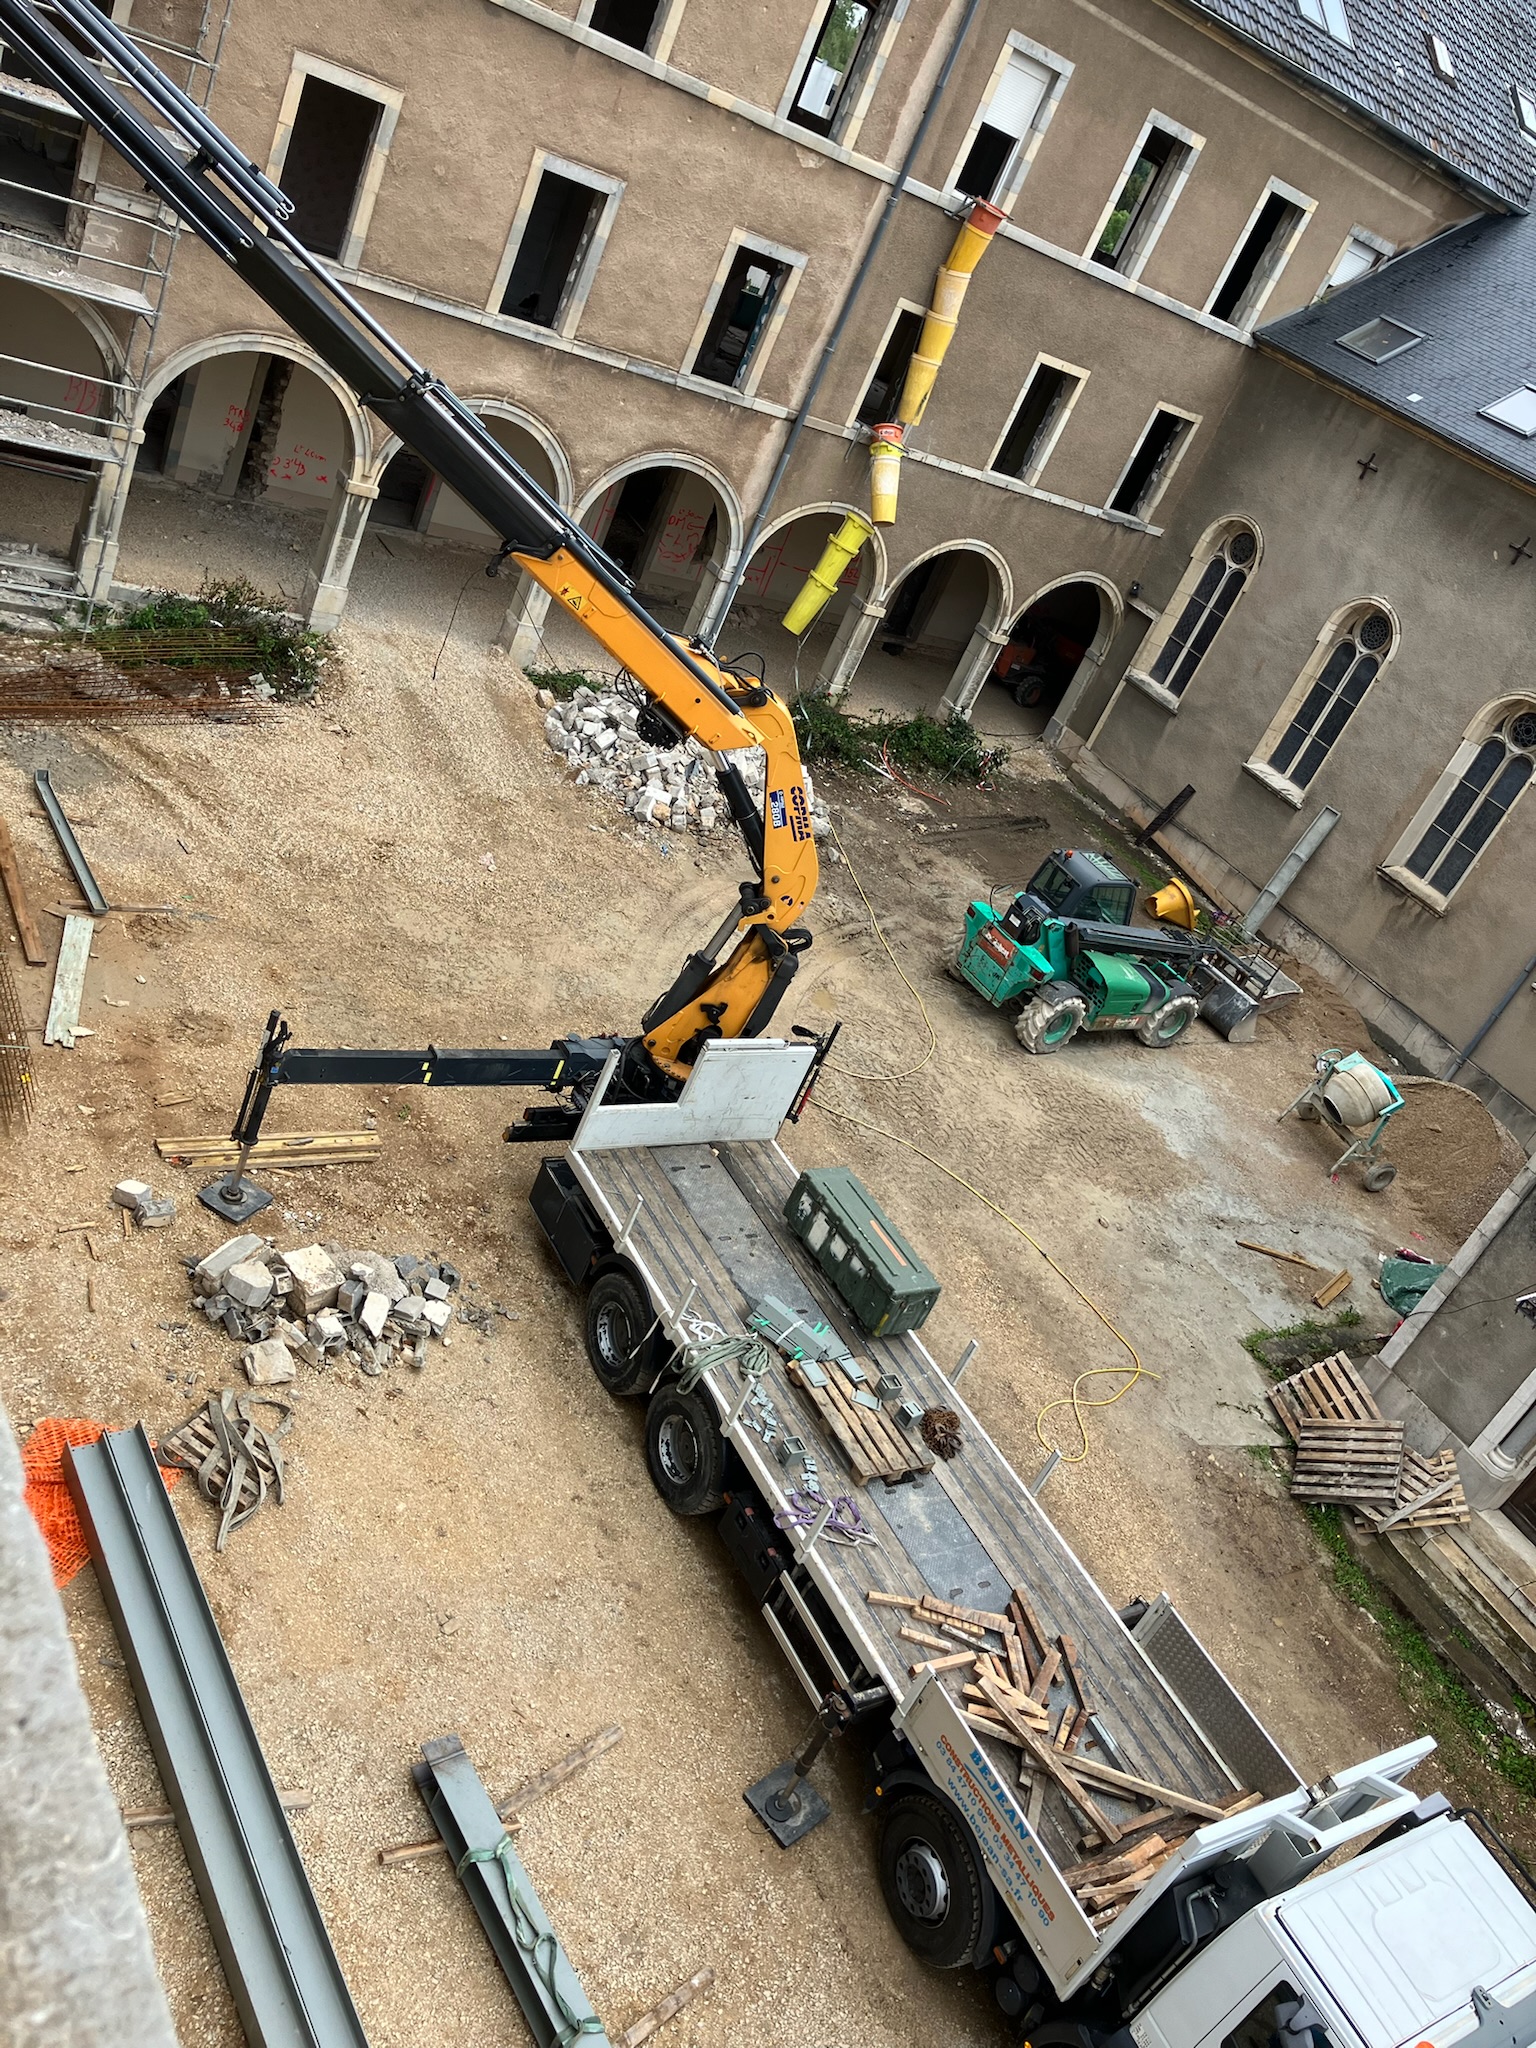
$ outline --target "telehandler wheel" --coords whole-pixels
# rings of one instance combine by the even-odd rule
[[[660,1388],[650,1402],[646,1419],[646,1450],[649,1473],[664,1502],[679,1516],[700,1516],[717,1511],[723,1503],[726,1460],[725,1445],[716,1416],[706,1396],[673,1386]]]
[[[1172,1046],[1183,1035],[1199,1014],[1199,1000],[1193,995],[1181,995],[1172,998],[1140,1018],[1135,1025],[1135,1034],[1141,1044],[1153,1048]]]
[[[971,1962],[981,1933],[986,1898],[985,1881],[974,1847],[952,1814],[938,1799],[915,1789],[902,1791],[882,1807],[878,1860],[881,1886],[889,1912],[902,1939],[921,1958],[936,1968],[959,1968]]]
[[[1395,1165],[1385,1162],[1377,1162],[1367,1167],[1362,1174],[1362,1185],[1365,1191],[1374,1193],[1384,1191],[1397,1177],[1397,1169]]]
[[[647,1389],[658,1373],[664,1358],[655,1334],[648,1335],[656,1320],[650,1301],[637,1278],[621,1267],[610,1267],[595,1279],[586,1303],[585,1338],[588,1359],[598,1380],[611,1395],[622,1399]]]
[[[1073,1038],[1087,1017],[1086,1001],[1076,990],[1061,984],[1051,984],[1037,994],[1017,1016],[1015,1031],[1019,1044],[1031,1054],[1044,1055],[1058,1050]]]

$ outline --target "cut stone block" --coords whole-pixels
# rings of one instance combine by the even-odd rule
[[[136,1205],[133,1212],[140,1227],[146,1229],[165,1228],[175,1220],[176,1208],[173,1198],[155,1195],[151,1191]]]
[[[442,1337],[452,1319],[454,1312],[452,1304],[444,1301],[430,1300],[424,1304],[423,1314],[426,1321],[435,1334]]]
[[[308,1317],[335,1305],[344,1276],[321,1245],[314,1244],[281,1254],[281,1265],[291,1279],[289,1294],[290,1305]]]
[[[249,1347],[242,1356],[242,1366],[251,1384],[261,1386],[286,1384],[295,1378],[295,1370],[289,1348],[278,1338],[273,1336]]]
[[[131,1179],[125,1179],[114,1186],[111,1193],[113,1204],[134,1211],[142,1201],[154,1192],[148,1183]]]
[[[268,1255],[265,1237],[247,1232],[230,1239],[199,1262],[192,1271],[193,1288],[200,1294],[212,1295],[221,1291],[224,1277],[235,1264],[246,1262],[264,1263]]]
[[[274,1278],[267,1267],[254,1261],[243,1261],[231,1267],[223,1278],[223,1289],[236,1305],[251,1309],[261,1308],[272,1298]]]
[[[391,1260],[378,1253],[363,1252],[356,1255],[351,1266],[352,1277],[366,1281],[369,1290],[382,1293],[391,1304],[403,1298],[408,1291],[407,1286]]]

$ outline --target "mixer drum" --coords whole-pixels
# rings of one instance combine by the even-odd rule
[[[1321,1091],[1321,1107],[1329,1122],[1340,1128],[1356,1129],[1372,1124],[1391,1103],[1393,1096],[1391,1085],[1383,1074],[1368,1064],[1362,1063],[1352,1069],[1335,1071]]]

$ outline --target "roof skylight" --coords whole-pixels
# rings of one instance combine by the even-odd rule
[[[1423,333],[1385,316],[1380,316],[1336,339],[1336,344],[1367,361],[1378,365],[1408,351],[1424,339]]]
[[[1446,81],[1453,81],[1456,74],[1453,60],[1448,44],[1437,34],[1426,31],[1425,39],[1431,67],[1438,77]]]
[[[1347,46],[1351,46],[1353,41],[1343,0],[1297,0],[1298,10],[1304,19],[1323,29],[1334,39]]]
[[[1536,95],[1516,83],[1511,88],[1512,100],[1520,129],[1529,138],[1536,140]]]
[[[1536,387],[1526,384],[1491,405],[1481,409],[1481,417],[1488,419],[1525,438],[1536,438]]]

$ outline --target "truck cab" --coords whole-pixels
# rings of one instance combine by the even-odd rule
[[[1039,917],[1129,925],[1135,902],[1135,884],[1107,859],[1095,853],[1072,849],[1056,849],[1049,855],[1013,902]]]
[[[1154,1995],[1113,2043],[1116,2048],[1321,2048],[1522,2048],[1536,2041],[1536,1912],[1468,1821],[1445,1811],[1266,1901],[1218,1936]]]

